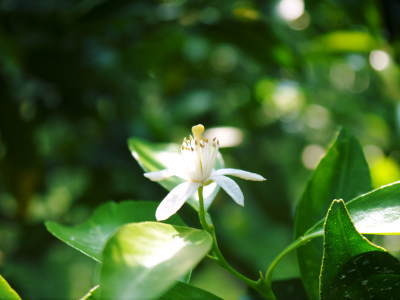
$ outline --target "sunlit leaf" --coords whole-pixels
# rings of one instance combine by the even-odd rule
[[[20,296],[15,292],[15,291],[1,275],[0,276],[0,299],[9,300],[21,300]]]
[[[103,263],[100,282],[102,298],[113,299],[125,299],[129,298],[140,299],[156,298],[168,290],[182,276],[195,266],[210,250],[212,243],[212,238],[206,231],[185,227],[153,222],[145,222],[124,225],[107,243],[103,252]]]
[[[131,138],[127,143],[132,154],[144,171],[149,172],[170,168],[182,163],[182,159],[179,150],[179,146],[176,144],[158,144],[147,142],[137,138]],[[212,202],[219,190],[219,187],[214,182],[204,187],[203,191],[205,199],[205,206],[208,207]],[[174,176],[159,182],[161,185],[169,191],[184,180]],[[198,209],[198,201],[197,194],[188,200],[188,203],[196,209]],[[223,167],[224,163],[221,155],[217,156],[216,168],[218,169]]]
[[[392,235],[396,235],[400,234],[400,181],[378,188],[365,194],[361,195],[350,201],[346,204],[356,228],[358,232],[365,234]],[[307,231],[303,238],[304,238],[310,235],[321,234],[323,233],[323,220],[321,220]]]
[[[335,200],[332,204],[327,215],[324,227],[324,251],[320,279],[320,294],[322,300],[347,299],[395,299],[400,293],[400,262],[389,254],[384,249],[373,244],[356,231],[345,205],[342,200]]]
[[[337,137],[335,141],[319,164],[307,186],[303,195],[298,204],[296,209],[295,230],[296,237],[303,235],[313,224],[324,217],[331,201],[334,199],[341,198],[347,201],[358,195],[366,192],[371,189],[371,181],[368,166],[363,154],[361,147],[356,139],[344,130],[342,130]],[[318,299],[318,276],[320,268],[322,256],[322,244],[318,241],[314,241],[298,249],[298,259],[303,281],[307,291],[312,299]]]
[[[100,262],[103,248],[111,235],[115,233],[118,228],[127,223],[149,221],[155,221],[155,211],[159,203],[157,202],[131,201],[126,201],[118,203],[110,202],[102,205],[96,209],[92,216],[82,224],[74,226],[67,226],[54,222],[46,222],[46,227],[51,233],[62,241],[92,258]],[[165,221],[170,224],[184,225],[179,216],[175,215]]]

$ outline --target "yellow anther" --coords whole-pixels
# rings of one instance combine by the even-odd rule
[[[193,136],[195,139],[196,140],[200,140],[202,137],[202,135],[205,129],[203,125],[201,124],[200,124],[193,126],[192,129]]]

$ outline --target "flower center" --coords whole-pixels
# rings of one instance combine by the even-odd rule
[[[192,135],[184,139],[181,148],[181,152],[184,162],[184,170],[188,179],[197,182],[204,184],[207,182],[215,165],[219,144],[218,140],[215,137],[211,142],[202,135],[205,129],[203,125],[200,124],[192,127]]]

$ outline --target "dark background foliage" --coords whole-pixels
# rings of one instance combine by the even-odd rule
[[[0,5],[0,271],[23,297],[31,299],[78,298],[96,282],[97,268],[90,260],[56,240],[44,229],[43,220],[54,220],[74,225],[85,219],[97,205],[110,200],[119,201],[127,199],[161,200],[165,193],[159,186],[145,179],[140,168],[130,155],[126,143],[127,137],[136,136],[155,142],[180,142],[194,124],[202,123],[209,127],[234,126],[243,136],[242,144],[222,150],[227,165],[260,173],[270,179],[265,183],[239,182],[245,193],[246,209],[240,209],[221,192],[210,211],[215,216],[224,250],[237,267],[251,275],[264,266],[291,240],[294,208],[309,174],[339,127],[346,127],[360,139],[370,164],[374,185],[378,186],[399,179],[400,88],[398,63],[400,58],[400,4],[396,1],[305,1],[303,10],[301,0],[261,1],[201,1],[51,0],[25,1],[1,0]],[[228,299],[235,299],[244,291],[242,286],[212,264],[203,263],[194,275],[194,283],[209,289]],[[294,260],[287,260],[278,272],[278,278],[289,278],[297,275]],[[189,225],[197,226],[197,220],[188,207],[181,213]],[[214,279],[223,274],[224,285]]]

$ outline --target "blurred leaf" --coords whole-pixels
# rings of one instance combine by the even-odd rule
[[[82,224],[71,227],[66,226],[50,221],[45,223],[48,230],[55,236],[65,243],[99,262],[102,260],[102,251],[108,239],[116,232],[118,228],[127,223],[149,221],[155,221],[155,211],[159,203],[155,202],[133,201],[125,201],[119,203],[109,202],[98,207],[90,218]],[[183,221],[177,215],[173,215],[167,222],[171,224],[184,225]]]
[[[133,298],[138,299],[157,298],[199,262],[211,248],[212,240],[211,236],[205,231],[191,228],[154,222],[144,222],[124,225],[107,243],[103,252],[103,263],[100,282],[102,298],[117,299]]]
[[[274,293],[279,300],[308,300],[307,295],[300,278],[292,278],[292,279],[273,281],[272,286]]]
[[[320,294],[322,300],[333,299],[395,299],[400,293],[400,262],[390,255],[384,249],[373,244],[360,234],[356,230],[351,220],[343,200],[334,200],[327,215],[324,227],[324,252],[320,278]],[[377,288],[371,286],[375,284],[379,281]]]
[[[222,299],[202,289],[195,287],[191,285],[180,282],[179,282],[162,296],[161,295],[160,300],[184,300],[188,299],[193,300],[215,300]]]
[[[129,148],[133,156],[146,173],[147,172],[156,171],[169,168],[182,163],[182,158],[177,144],[155,144],[144,141],[137,138],[131,138],[128,142]],[[203,191],[205,199],[205,206],[208,207],[212,202],[219,190],[219,187],[214,182],[204,187]],[[159,182],[163,187],[170,191],[174,187],[183,182],[183,180],[174,176]],[[197,210],[198,206],[197,194],[188,200],[188,203]],[[217,156],[216,169],[222,168],[224,164],[221,154]]]
[[[390,157],[379,157],[371,163],[371,174],[374,187],[378,187],[390,183],[399,179],[400,177],[400,169],[398,165],[394,159]]]
[[[79,300],[94,300],[99,299],[100,293],[100,287],[98,284],[91,289]]]
[[[296,209],[295,228],[295,235],[298,237],[305,233],[307,229],[324,216],[331,200],[338,198],[349,200],[362,193],[369,191],[371,188],[371,181],[368,166],[358,141],[345,130],[341,130],[335,141],[319,164],[307,186],[303,195],[298,204]],[[322,251],[322,247],[320,241],[314,241],[297,250],[299,265],[305,287],[307,291],[312,299],[318,299],[318,276],[320,268]]]
[[[215,300],[222,299],[206,291],[188,284],[180,282],[177,282],[174,286],[158,299],[161,300],[184,300],[188,299],[193,300]],[[88,292],[85,296],[80,299],[83,300],[95,300],[100,299],[100,292],[101,294],[100,286],[97,285]]]
[[[21,300],[20,296],[15,292],[15,291],[1,275],[0,276],[0,299],[7,300]]]
[[[245,294],[246,290],[246,286],[240,281],[225,269],[214,261],[207,259],[202,261],[201,268],[196,269],[193,275],[191,283],[197,287],[204,289],[210,292],[215,295],[224,299],[238,299]]]
[[[368,52],[372,50],[377,47],[377,42],[368,32],[354,31],[336,31],[324,35],[318,40],[318,44],[315,44],[315,48],[316,47],[324,52],[328,51],[349,52]]]

